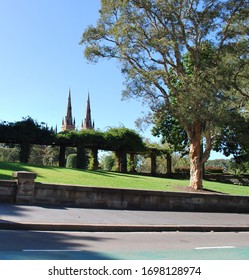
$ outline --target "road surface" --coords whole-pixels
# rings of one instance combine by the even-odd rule
[[[74,232],[54,232],[22,231],[12,231],[0,230],[0,260],[20,260],[18,259],[35,260],[39,259],[48,260],[52,259],[61,260],[154,260],[190,260],[195,259],[200,260],[204,259],[216,260],[214,259],[223,260],[233,259],[242,260],[249,260],[249,232],[243,232],[216,233],[212,232],[205,233],[189,232],[162,232],[126,233]]]

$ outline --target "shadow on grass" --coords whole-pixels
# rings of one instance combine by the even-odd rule
[[[31,170],[28,166],[17,163],[5,162],[0,162],[0,169],[3,170],[16,171],[31,171]]]
[[[100,170],[96,171],[88,171],[92,174],[101,176],[114,177],[121,177],[132,178],[130,177],[135,178],[139,178],[138,176],[131,174],[124,173],[120,173],[112,171],[109,171]]]
[[[3,180],[9,180],[13,179],[12,174],[13,172],[18,171],[26,171],[31,172],[32,170],[26,166],[24,166],[18,163],[12,163],[4,162],[0,162],[0,179]],[[8,171],[9,174],[7,174],[3,172],[1,172],[1,170],[6,171]]]
[[[28,164],[25,164],[13,162],[0,162],[0,180],[9,180],[13,179],[12,177],[12,173],[16,171],[21,171],[34,172],[34,168],[37,169],[41,168],[42,169],[52,170],[56,172],[59,172],[58,167],[52,166],[44,166]],[[40,173],[35,171],[36,174],[37,172],[37,177],[39,178],[43,178],[43,176],[39,174]],[[1,172],[1,170],[6,171],[8,171],[9,174],[7,174],[3,172]]]
[[[12,180],[13,179],[12,176],[4,174],[1,174],[0,172],[0,180]]]
[[[101,170],[100,169],[95,171],[93,170],[80,169],[74,168],[65,168],[63,169],[69,170],[73,170],[79,172],[90,174],[106,177],[112,177],[110,178],[117,177],[139,178],[140,177],[133,174],[135,173],[131,174],[125,173],[121,173],[113,171],[109,171]]]

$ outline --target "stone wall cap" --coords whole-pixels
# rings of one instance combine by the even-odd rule
[[[23,171],[16,171],[12,173],[12,177],[15,178],[24,178],[35,179],[37,176],[37,174],[33,172]]]

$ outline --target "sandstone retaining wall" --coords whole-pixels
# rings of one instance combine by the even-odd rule
[[[59,205],[65,206],[82,207],[118,209],[143,210],[168,211],[190,211],[213,212],[222,212],[249,213],[249,196],[234,196],[214,193],[188,192],[169,192],[142,190],[93,187],[69,185],[50,184],[44,183],[35,183],[36,174],[29,172],[14,172],[13,175],[16,179],[11,181],[3,180],[0,181],[0,202],[14,202],[21,203]]]

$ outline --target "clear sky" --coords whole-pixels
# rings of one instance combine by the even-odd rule
[[[115,61],[102,61],[97,64],[88,64],[83,55],[83,48],[79,43],[84,29],[89,25],[95,25],[98,18],[98,12],[100,8],[100,0],[0,0],[0,107],[0,121],[18,121],[25,117],[29,116],[38,121],[47,123],[49,127],[57,125],[60,132],[62,119],[65,115],[69,88],[71,89],[73,114],[76,120],[76,127],[80,128],[81,123],[85,116],[86,104],[88,92],[90,93],[92,116],[95,122],[95,127],[103,131],[110,126],[118,126],[123,125],[129,128],[135,129],[135,120],[142,116],[142,112],[147,110],[137,101],[133,99],[129,101],[121,101],[121,93],[123,86],[123,78]],[[146,137],[150,137],[149,129],[142,134]]]
[[[134,100],[128,101],[121,101],[121,93],[123,86],[123,79],[115,61],[103,61],[95,65],[87,63],[83,55],[83,47],[79,44],[83,31],[88,25],[96,23],[100,6],[100,0],[73,0],[69,1],[63,0],[0,0],[0,75],[1,79],[0,88],[1,101],[0,106],[0,120],[13,121],[21,120],[23,117],[30,116],[38,121],[47,123],[49,127],[57,125],[60,131],[62,118],[66,113],[67,100],[69,88],[71,89],[73,114],[76,120],[76,125],[80,128],[81,122],[84,118],[88,91],[90,94],[92,115],[97,129],[105,130],[109,126],[118,126],[123,125],[130,128],[135,128],[134,121],[140,116],[143,109],[140,103]]]

